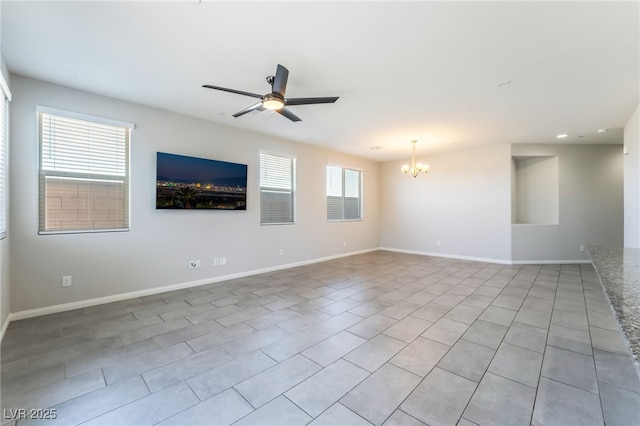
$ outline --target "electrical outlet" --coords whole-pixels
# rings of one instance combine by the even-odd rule
[[[436,244],[437,242],[437,246],[440,246],[441,245],[441,241],[439,240],[437,240]]]
[[[343,241],[343,246],[347,246],[347,241],[345,241],[347,240]]]
[[[62,279],[62,287],[71,287],[72,285],[72,276],[63,276]]]
[[[586,251],[585,250],[585,246],[584,245],[580,245],[579,247],[579,251],[582,252]]]
[[[218,266],[220,263],[220,262],[219,258],[214,258],[214,266]]]
[[[227,262],[227,258],[225,257],[220,257],[219,260],[219,264],[221,265],[225,265]]]
[[[190,261],[189,262],[189,268],[193,269],[198,268],[200,268],[200,260],[192,260]]]
[[[280,255],[283,255],[284,253],[284,249],[280,249],[279,252]]]

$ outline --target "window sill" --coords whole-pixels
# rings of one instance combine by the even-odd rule
[[[130,228],[125,228],[121,229],[117,229],[97,230],[71,230],[49,231],[39,231],[37,235],[49,235],[72,234],[88,234],[105,233],[126,232],[130,232]]]

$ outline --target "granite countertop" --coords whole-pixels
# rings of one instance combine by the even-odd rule
[[[623,332],[627,339],[638,368],[640,360],[640,249],[613,247],[589,246],[588,250],[595,269],[605,289]]]

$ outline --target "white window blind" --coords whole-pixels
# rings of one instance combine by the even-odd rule
[[[261,152],[260,155],[260,182],[261,204],[261,224],[288,224],[295,223],[295,188],[296,184],[295,173],[296,158],[291,156]]]
[[[83,232],[125,230],[129,229],[129,148],[131,124],[47,109],[39,107],[38,114],[39,162],[40,166],[40,214],[39,227],[40,233],[61,232]]]
[[[359,220],[362,218],[362,202],[361,198],[362,178],[362,171],[329,165],[327,167],[327,220],[332,221]]]
[[[6,84],[3,84],[0,93],[0,240],[6,236],[7,189],[7,165],[8,127],[8,108],[9,96],[7,92],[4,88]],[[2,79],[2,83],[4,83],[4,79]]]

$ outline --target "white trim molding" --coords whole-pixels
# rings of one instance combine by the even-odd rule
[[[474,261],[481,262],[508,265],[538,265],[561,264],[590,264],[591,260],[522,260],[500,259],[485,258],[469,256],[451,254],[430,252],[411,250],[383,247],[379,247],[379,250],[383,250],[401,253],[421,255],[435,257]]]
[[[36,112],[39,113],[62,116],[69,118],[95,122],[101,124],[131,129],[135,129],[135,125],[134,123],[91,115],[44,106],[40,105],[36,105]]]
[[[413,254],[427,256],[443,258],[448,258],[481,262],[489,263],[504,264],[509,265],[512,263],[508,260],[476,257],[441,253],[427,252],[423,251],[409,250],[395,248],[383,247],[378,248],[381,250],[410,254]]]
[[[95,298],[45,307],[26,310],[13,313],[10,313],[5,323],[0,341],[4,334],[9,322],[77,309],[135,298],[188,288],[200,286],[233,279],[239,278],[312,264],[349,256],[371,252],[379,250],[377,248],[373,248],[359,251],[356,251],[293,263],[232,274],[173,284],[165,286]]]
[[[8,85],[1,71],[0,72],[0,88],[4,94],[4,95],[8,101],[12,101],[12,95]]]
[[[564,264],[562,265],[571,264],[591,264],[591,260],[512,260],[510,264],[513,265],[553,265]]]
[[[226,275],[179,283],[137,291],[124,293],[38,308],[21,311],[9,314],[0,331],[0,344],[8,328],[10,322],[20,320],[77,309],[162,293],[177,290],[205,285],[223,281],[307,265],[355,255],[367,253],[381,250],[402,253],[444,258],[448,258],[472,261],[508,265],[563,264],[590,264],[590,260],[572,260],[516,261],[500,259],[482,258],[477,257],[409,250],[385,247],[375,248],[351,252],[303,261]]]

